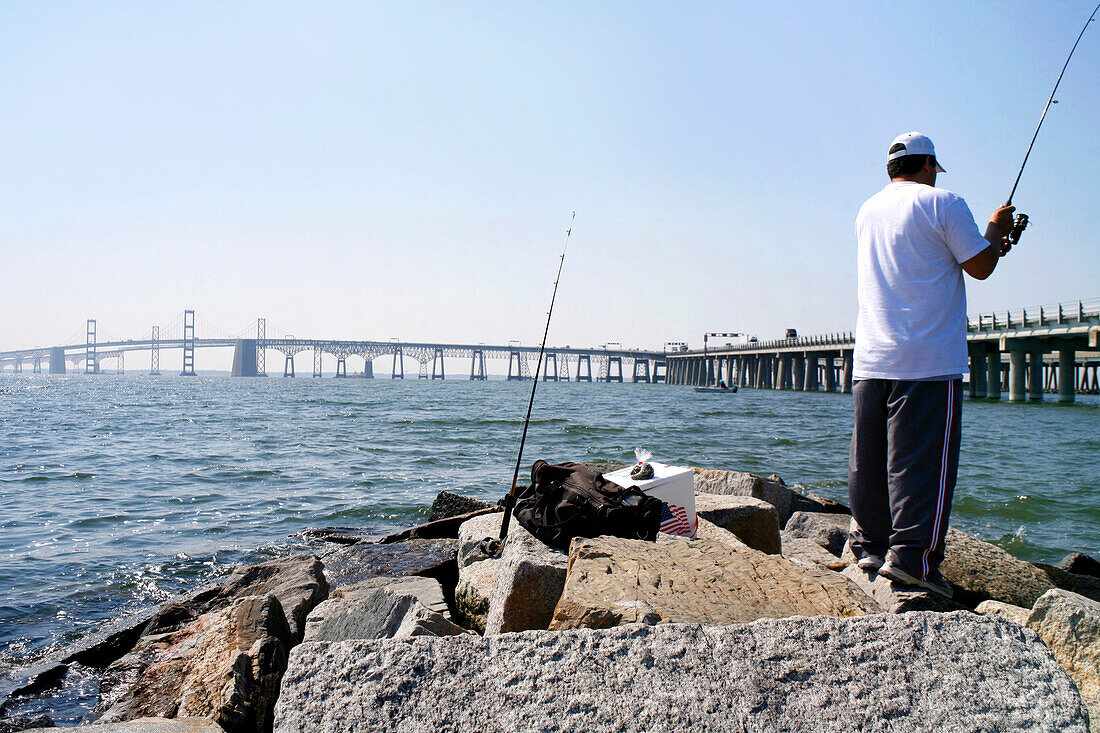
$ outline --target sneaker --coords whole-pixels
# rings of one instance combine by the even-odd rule
[[[878,571],[880,575],[900,584],[917,587],[931,592],[949,599],[953,596],[952,586],[937,572],[932,576],[924,580],[912,575],[891,559],[883,564]]]
[[[872,553],[868,553],[859,558],[856,564],[859,568],[865,571],[878,572],[884,563],[884,558],[880,555]]]

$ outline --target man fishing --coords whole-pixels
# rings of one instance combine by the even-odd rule
[[[1007,238],[1013,227],[1013,206],[997,208],[982,235],[966,202],[958,195],[935,186],[938,173],[943,173],[931,139],[915,131],[898,136],[888,150],[887,168],[890,184],[863,204],[856,219],[859,305],[854,362],[855,423],[849,458],[849,497],[854,521],[849,540],[860,567],[900,583],[950,597],[952,589],[939,572],[957,472],[961,431],[962,374],[968,369],[964,273],[982,281],[990,276],[1011,245]]]

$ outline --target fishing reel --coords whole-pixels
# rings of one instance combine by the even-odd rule
[[[1024,231],[1027,227],[1029,223],[1029,218],[1027,214],[1018,213],[1014,216],[1012,228],[1004,238],[1005,243],[1010,247],[1015,246],[1019,241]]]
[[[500,559],[502,552],[502,541],[498,538],[485,538],[478,544],[478,549],[479,553],[490,559]]]

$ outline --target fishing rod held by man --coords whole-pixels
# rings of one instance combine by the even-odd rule
[[[1085,31],[1094,20],[1097,13],[1100,9],[1100,2],[1098,4],[1084,25],[1068,55],[1042,113],[1005,206],[1012,206],[1012,201],[1040,129],[1051,106],[1059,103],[1054,98],[1061,80],[1076,49]],[[1004,239],[1009,248],[1016,245],[1029,223],[1028,215],[1020,213],[1015,216],[1011,229]]]

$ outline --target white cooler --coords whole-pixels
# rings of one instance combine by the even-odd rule
[[[690,468],[670,466],[650,460],[655,475],[649,479],[637,481],[629,477],[633,466],[605,474],[605,478],[624,488],[637,487],[644,493],[659,499],[663,502],[660,532],[692,538],[696,537],[698,524],[695,504],[693,472]]]

